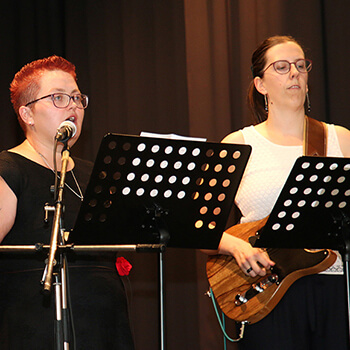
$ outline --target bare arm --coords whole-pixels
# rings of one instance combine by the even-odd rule
[[[16,217],[17,205],[17,198],[13,192],[1,176],[0,178],[0,242],[1,242],[13,226]]]
[[[276,264],[269,258],[268,254],[259,248],[254,248],[247,242],[237,237],[235,237],[225,232],[224,232],[222,236],[220,241],[218,250],[201,250],[205,253],[209,255],[218,254],[230,255],[234,257],[237,263],[243,272],[253,277],[258,275],[262,276],[266,275],[266,270],[270,269],[270,267]],[[251,268],[252,269],[248,274],[247,270]]]
[[[203,252],[209,255],[218,254],[230,255],[233,256],[243,272],[248,274],[252,277],[259,275],[264,276],[269,268],[275,264],[269,257],[267,253],[258,248],[253,248],[248,242],[224,232],[221,238],[219,245],[218,250],[203,250]],[[243,135],[239,130],[226,136],[222,141],[224,143],[232,143],[245,144]],[[247,270],[251,268],[253,269],[248,273]]]

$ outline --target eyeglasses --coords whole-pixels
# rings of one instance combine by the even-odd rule
[[[37,99],[30,102],[25,105],[26,107],[31,104],[39,101],[46,98],[50,97],[53,103],[56,108],[65,108],[69,106],[71,99],[76,104],[77,108],[83,109],[87,108],[88,104],[88,96],[84,94],[79,94],[69,95],[65,93],[53,93],[55,94],[50,94]]]
[[[265,68],[262,73],[264,73],[269,67],[273,66],[275,71],[280,74],[285,74],[289,73],[291,69],[291,65],[294,64],[297,70],[301,73],[306,73],[311,71],[312,67],[312,61],[308,59],[300,59],[294,62],[290,62],[286,60],[279,60],[272,63]]]

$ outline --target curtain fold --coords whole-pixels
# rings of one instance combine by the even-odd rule
[[[209,1],[194,0],[185,2],[186,54],[187,79],[188,87],[189,120],[191,133],[196,135],[203,136],[212,141],[219,141],[227,132],[230,128],[231,103],[230,98],[229,76],[228,72],[229,68],[228,43],[227,3],[224,1]]]

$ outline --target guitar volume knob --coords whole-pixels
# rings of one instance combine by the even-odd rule
[[[273,274],[269,276],[268,277],[269,282],[273,283],[277,283],[278,281],[278,276],[277,274]]]
[[[245,303],[247,303],[248,299],[243,296],[239,294],[237,294],[235,298],[236,299],[235,304],[237,306],[239,306]]]

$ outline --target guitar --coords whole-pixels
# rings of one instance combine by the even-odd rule
[[[224,255],[213,255],[208,257],[206,267],[208,280],[217,302],[221,309],[227,317],[239,322],[257,323],[273,310],[290,286],[298,279],[304,276],[318,273],[325,270],[335,262],[337,257],[335,253],[331,250],[326,249],[313,251],[304,249],[278,249],[274,248],[266,250],[270,257],[276,264],[265,276],[250,277],[244,274],[232,256]],[[253,222],[240,224],[230,227],[225,232],[249,242],[255,239],[256,233],[266,224],[268,217],[261,220]]]

